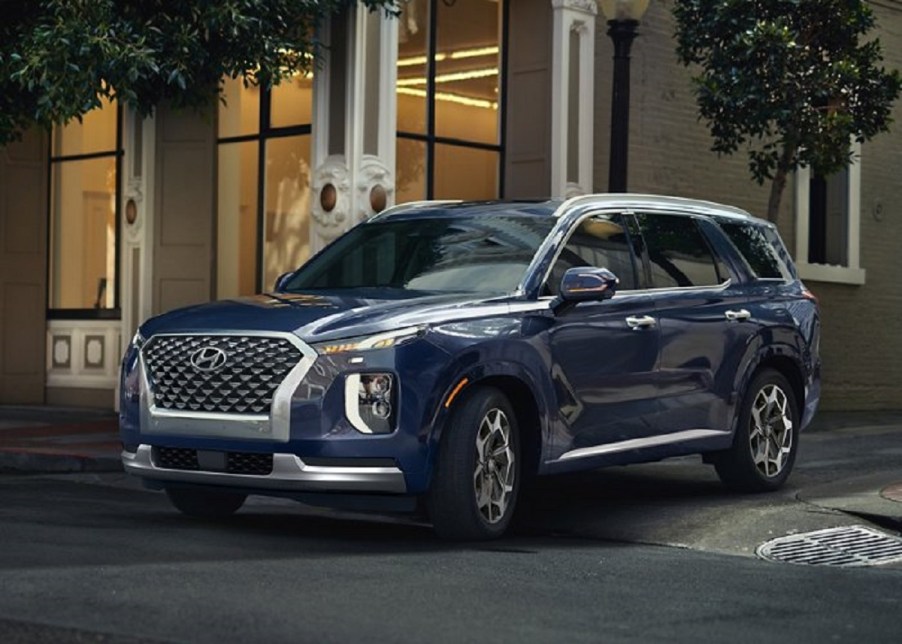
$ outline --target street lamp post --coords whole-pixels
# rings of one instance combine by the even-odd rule
[[[603,13],[608,20],[608,34],[612,39],[614,47],[609,176],[609,192],[616,193],[627,192],[629,117],[630,91],[630,50],[640,19],[646,10],[649,0],[598,0]]]

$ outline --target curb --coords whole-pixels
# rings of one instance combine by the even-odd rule
[[[118,456],[93,456],[58,454],[43,454],[30,452],[0,451],[0,473],[36,474],[47,473],[98,472],[120,472],[124,469]]]

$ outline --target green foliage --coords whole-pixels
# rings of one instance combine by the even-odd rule
[[[820,174],[830,174],[850,163],[850,139],[865,141],[888,129],[893,102],[898,98],[902,81],[897,70],[888,71],[881,66],[882,56],[879,39],[864,40],[874,25],[874,14],[863,0],[676,0],[674,10],[677,26],[677,52],[680,62],[694,69],[693,79],[700,116],[708,125],[714,140],[712,150],[726,155],[747,148],[751,174],[759,184],[773,178],[784,183],[786,174],[799,166],[810,166]]]
[[[290,74],[310,69],[320,46],[314,28],[326,16],[356,2],[354,0],[47,0],[0,0],[0,145],[16,138],[24,129],[35,124],[46,127],[78,118],[107,99],[115,99],[148,115],[159,101],[167,100],[178,106],[206,109],[214,104],[224,77],[243,78],[246,83],[271,86]],[[395,0],[359,0],[370,10],[396,11]]]

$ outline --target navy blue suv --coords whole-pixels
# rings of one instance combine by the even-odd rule
[[[385,511],[425,509],[439,535],[459,540],[499,537],[509,525],[525,482],[536,476],[701,453],[729,487],[744,491],[771,491],[785,483],[796,457],[800,432],[811,420],[819,401],[819,318],[816,299],[802,284],[774,226],[737,209],[708,202],[642,195],[600,195],[537,203],[417,203],[396,207],[353,228],[301,267],[279,279],[272,293],[181,309],[150,319],[138,331],[122,365],[120,426],[125,469],[166,494],[177,509],[190,516],[223,517],[239,509],[248,494],[285,496],[309,503]]]

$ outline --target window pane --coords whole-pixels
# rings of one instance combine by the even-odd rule
[[[778,255],[776,249],[765,236],[763,227],[749,224],[720,221],[720,225],[745,259],[749,267],[757,277],[764,278],[789,279],[791,275],[786,265]]]
[[[437,2],[438,24],[436,60],[436,135],[493,144],[498,144],[498,118],[501,12],[503,3],[480,0],[459,0],[453,3]]]
[[[434,198],[439,199],[484,200],[498,198],[498,177],[499,153],[493,151],[449,145],[435,145],[435,181]]]
[[[116,141],[117,131],[117,108],[113,105],[104,101],[103,107],[91,111],[84,115],[82,121],[73,120],[68,125],[54,128],[53,145],[53,156],[68,156],[102,152],[111,152],[117,149]]]
[[[259,115],[260,91],[258,87],[244,87],[242,80],[229,78],[224,81],[224,94],[225,104],[219,102],[218,131],[220,138],[238,136],[257,133],[259,129]]]
[[[810,181],[809,202],[809,262],[814,263],[844,266],[848,265],[848,234],[849,168],[844,169],[828,177],[813,175]]]
[[[692,218],[677,216],[655,215],[637,215],[644,239],[651,270],[652,288],[684,287],[720,284],[714,258],[704,238]]]
[[[278,276],[285,272],[295,269],[309,257],[309,235],[311,202],[310,181],[310,135],[269,139],[266,144],[265,211],[264,229],[263,290],[270,290]]]
[[[395,190],[396,198],[396,203],[404,203],[410,201],[426,199],[426,144],[419,141],[398,137],[396,151],[397,178]]]
[[[258,145],[256,141],[243,143],[220,144],[218,154],[218,211],[217,234],[217,298],[224,298],[255,294],[256,290],[257,243]]]
[[[558,258],[552,270],[547,284],[550,293],[556,294],[562,278],[567,269],[580,266],[588,266],[610,269],[620,280],[619,289],[627,290],[636,289],[636,273],[627,233],[619,216],[601,215],[583,221],[571,236]]]
[[[429,3],[425,0],[412,0],[411,2],[401,3],[401,14],[399,18],[399,44],[397,92],[397,127],[399,131],[422,134],[426,133],[426,94],[427,56]]]
[[[50,296],[49,307],[56,309],[102,309],[115,307],[116,245],[115,203],[116,197],[116,158],[110,157],[78,161],[58,162],[52,164],[51,213]]]
[[[284,79],[278,86],[274,86],[271,91],[271,127],[281,127],[310,124],[312,120],[312,89],[313,77],[299,74],[293,77]]]
[[[307,265],[288,285],[289,290],[350,288],[390,288],[421,291],[457,291],[495,293],[510,292],[516,288],[539,247],[555,223],[552,218],[490,212],[448,217],[436,216],[428,219],[392,220],[358,226]]]

